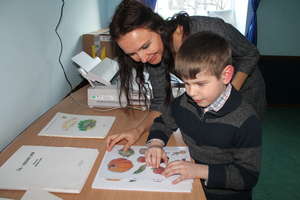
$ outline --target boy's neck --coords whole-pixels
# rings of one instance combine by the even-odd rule
[[[228,84],[225,89],[220,95],[213,103],[208,106],[204,108],[204,112],[207,112],[212,110],[216,112],[218,112],[224,105],[228,99],[230,95],[232,89],[232,85],[230,84]]]

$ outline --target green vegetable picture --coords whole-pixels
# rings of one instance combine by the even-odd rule
[[[123,151],[121,148],[118,152],[119,154],[124,157],[128,157],[134,154],[134,150],[130,148],[131,149],[128,149],[127,151]]]
[[[86,120],[83,120],[78,123],[78,127],[80,131],[86,131],[95,127],[96,125],[96,120],[90,119]]]
[[[146,169],[146,164],[143,164],[145,165],[141,165],[135,172],[132,173],[134,174],[138,174],[142,172]]]

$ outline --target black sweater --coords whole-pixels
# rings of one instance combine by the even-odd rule
[[[174,100],[168,112],[155,119],[149,135],[148,140],[155,138],[163,140],[166,144],[171,134],[179,127],[183,138],[189,148],[192,158],[198,163],[209,165],[209,177],[206,185],[204,188],[208,199],[251,199],[252,189],[257,182],[259,174],[261,157],[261,125],[252,107],[244,101],[236,90],[233,87],[230,96],[222,108],[217,112],[209,111],[203,114],[203,110],[185,94]]]

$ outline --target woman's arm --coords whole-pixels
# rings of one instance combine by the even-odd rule
[[[239,91],[241,87],[242,87],[248,76],[249,75],[243,72],[237,72],[234,77],[231,83],[234,87],[235,89]]]
[[[106,140],[106,146],[108,151],[111,151],[114,145],[123,140],[126,140],[126,144],[124,146],[124,150],[126,151],[132,145],[141,137],[143,133],[147,132],[150,128],[152,124],[154,119],[160,115],[162,113],[155,111],[150,111],[144,119],[139,123],[137,127],[109,136],[108,137]]]
[[[232,49],[232,53],[233,63],[232,63],[236,70],[236,73],[232,81],[232,85],[238,90],[240,90],[247,79],[255,70],[257,68],[257,64],[259,59],[259,53],[256,47],[252,44],[239,32],[232,25],[226,24],[225,32],[226,36],[230,43]]]
[[[201,31],[211,31],[220,35],[227,39],[229,41],[232,51],[232,57],[233,63],[232,64],[235,68],[236,73],[232,81],[232,85],[238,90],[241,88],[247,79],[257,67],[257,65],[259,58],[259,53],[256,47],[247,40],[245,36],[244,36],[234,27],[230,24],[224,22],[223,20],[214,18],[196,17],[193,21],[191,29],[193,33]]]

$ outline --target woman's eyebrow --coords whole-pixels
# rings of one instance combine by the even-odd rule
[[[137,51],[129,53],[125,53],[128,55],[132,55],[139,51],[143,49],[144,47],[145,46],[150,44],[150,41],[148,40],[144,42],[137,50]]]

